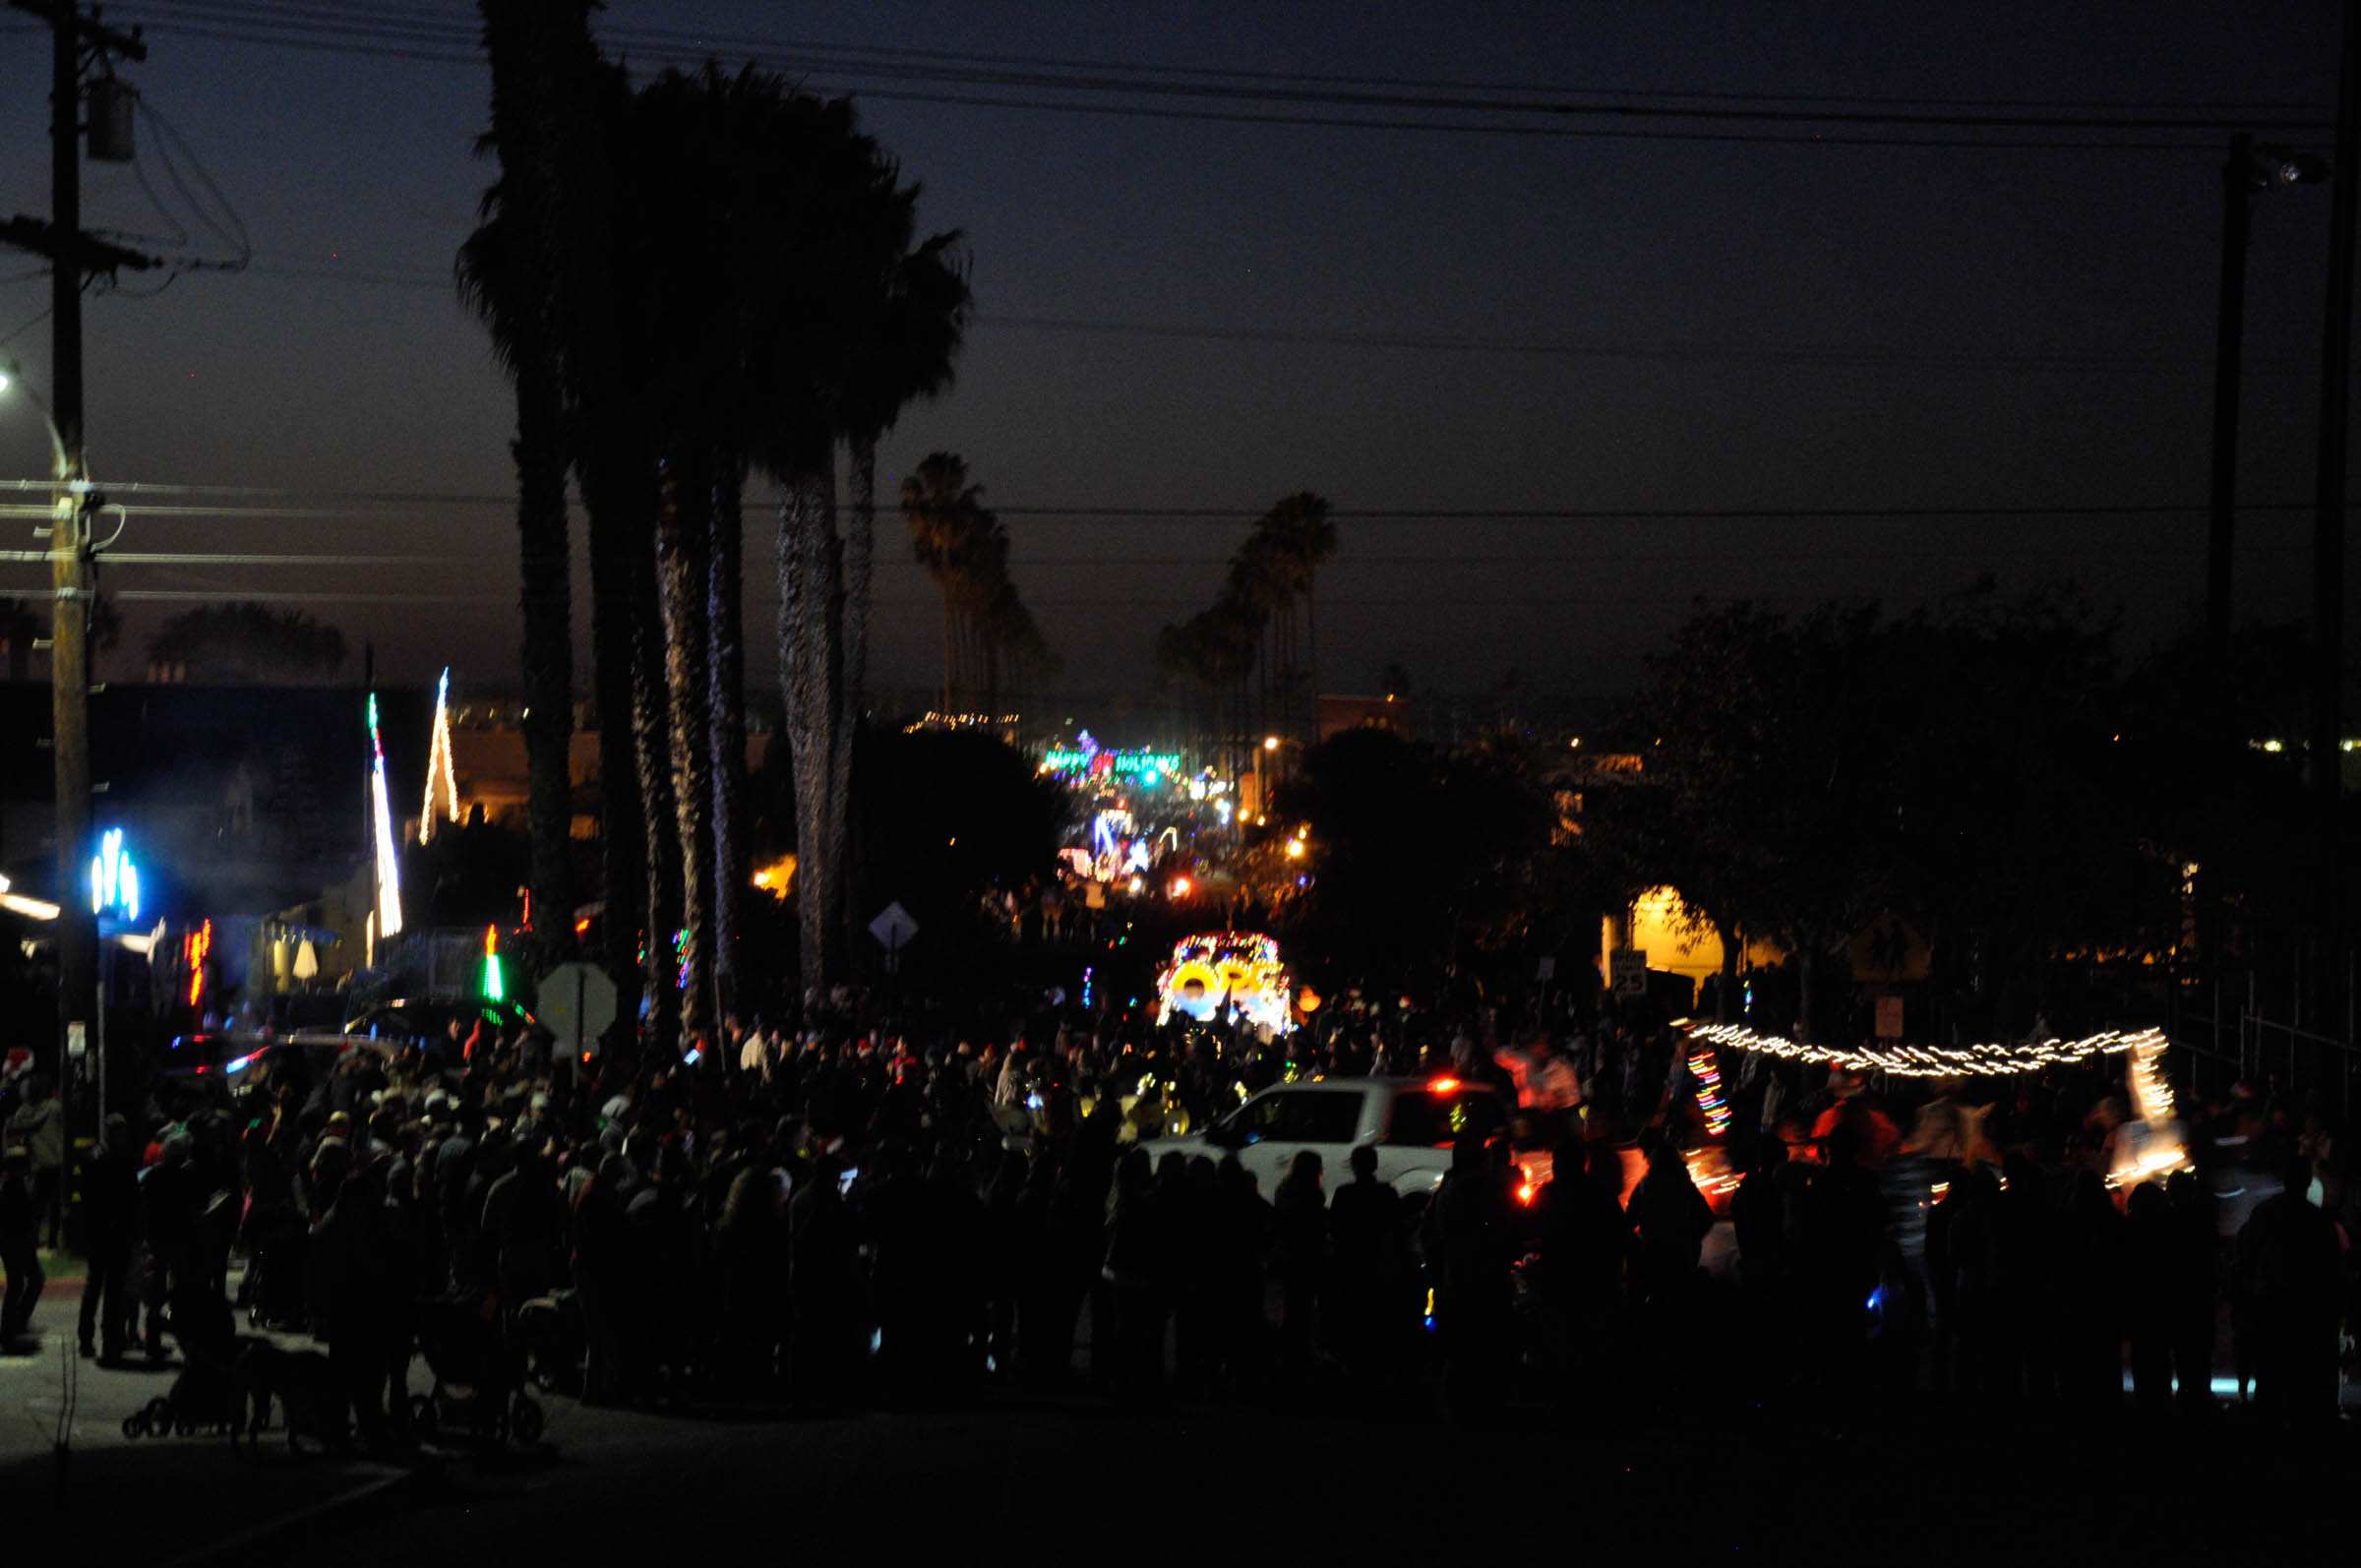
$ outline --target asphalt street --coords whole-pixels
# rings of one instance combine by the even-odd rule
[[[61,1470],[54,1453],[75,1297],[62,1290],[44,1301],[45,1354],[0,1360],[0,1538],[19,1548],[39,1542],[95,1562],[285,1564],[656,1563],[738,1544],[761,1553],[1010,1553],[1160,1559],[1210,1555],[1428,1563],[1470,1551],[1605,1553],[1616,1560],[2189,1563],[2338,1559],[2353,1538],[2355,1439],[2350,1425],[2304,1437],[2264,1432],[2239,1412],[2200,1429],[2132,1416],[1992,1417],[1921,1403],[1844,1432],[1802,1412],[1776,1414],[1725,1405],[1710,1415],[1639,1392],[1552,1416],[1531,1408],[1475,1428],[1447,1421],[1415,1392],[1374,1409],[1305,1408],[1286,1398],[1133,1415],[1087,1396],[1044,1400],[996,1389],[965,1408],[799,1417],[770,1409],[728,1416],[599,1409],[549,1397],[546,1440],[528,1453],[436,1451],[404,1463],[293,1455],[275,1434],[248,1455],[212,1436],[125,1439],[121,1418],[164,1390],[170,1371],[74,1365],[71,1458]]]

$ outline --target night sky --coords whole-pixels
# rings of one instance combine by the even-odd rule
[[[883,493],[928,450],[957,449],[1009,516],[1016,575],[1081,693],[1146,688],[1154,631],[1206,605],[1249,514],[1302,487],[1347,510],[1828,509],[2205,503],[2223,130],[2093,132],[1581,120],[1651,139],[1209,122],[866,97],[863,118],[926,187],[925,223],[968,232],[980,321],[949,397],[910,412],[880,453]],[[448,660],[463,691],[514,688],[516,635],[509,392],[448,279],[491,167],[470,154],[486,116],[487,69],[439,34],[472,26],[469,6],[124,1],[107,18],[151,25],[151,60],[127,73],[193,149],[250,231],[256,264],[242,275],[188,273],[152,299],[95,298],[89,313],[91,463],[101,481],[293,488],[295,516],[134,515],[125,550],[420,556],[404,566],[122,566],[110,589],[425,596],[422,601],[319,603],[392,681],[426,682]],[[2338,8],[2331,4],[1443,5],[624,3],[601,30],[683,30],[798,42],[1582,91],[1891,98],[1900,113],[2122,103],[2180,118],[2330,119]],[[2135,642],[2194,620],[2202,593],[2204,516],[1511,521],[1347,519],[1320,596],[1324,687],[1367,691],[1394,659],[1426,691],[1474,692],[1514,668],[1530,693],[1579,710],[1622,690],[1694,594],[1798,603],[1836,592],[1913,602],[1990,571],[2012,588],[2073,577],[2126,611]],[[2251,268],[2245,501],[2307,500],[2329,197],[2313,186],[2258,203]],[[46,42],[28,19],[0,12],[0,211],[46,213]],[[938,604],[888,514],[881,552],[879,680],[921,687],[938,667]],[[2309,517],[2295,511],[2243,523],[2241,613],[2302,615]],[[1536,126],[1495,113],[1100,94],[1086,100],[1174,110]],[[0,252],[0,354],[46,381],[46,279]],[[86,224],[171,237],[129,168],[88,165]],[[751,677],[774,679],[768,529],[749,526]],[[1035,87],[957,87],[831,65],[812,85],[1044,100]],[[1021,508],[1237,508],[1241,521],[1030,517]],[[0,403],[0,476],[45,472],[37,424]],[[143,169],[191,238],[172,255],[226,255],[190,215],[143,124]],[[1657,134],[1804,137],[1814,132],[1972,142],[1906,148],[1659,139]],[[147,630],[177,606],[136,603],[112,675],[136,676]],[[294,13],[314,48],[232,39]],[[337,498],[384,491],[480,498],[396,508]],[[2138,142],[2138,151],[2007,148],[2008,139]],[[2275,134],[2325,148],[2327,129]]]

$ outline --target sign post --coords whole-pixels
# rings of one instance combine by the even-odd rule
[[[1904,1037],[1905,1014],[1905,1001],[1901,995],[1886,995],[1875,997],[1875,1035],[1880,1040],[1900,1040]]]
[[[888,904],[869,925],[869,931],[886,951],[886,972],[890,975],[898,974],[898,956],[901,948],[920,932],[918,923],[897,900]]]

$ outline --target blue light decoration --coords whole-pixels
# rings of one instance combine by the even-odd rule
[[[91,909],[94,915],[118,917],[127,923],[137,922],[140,911],[140,886],[136,865],[124,848],[124,834],[120,828],[112,828],[102,835],[99,852],[91,863]]]
[[[402,925],[398,873],[377,696],[371,692],[367,703],[367,721],[372,750],[371,788],[377,914],[372,945],[401,932]]]
[[[1093,1004],[1093,987],[1095,971],[1094,966],[1085,966],[1082,977],[1081,998],[1083,1009],[1088,1010]]]
[[[488,925],[486,930],[481,989],[485,1000],[497,1003],[505,1000],[505,978],[497,947],[497,927]]]
[[[677,965],[676,990],[685,991],[690,979],[690,967],[686,952],[687,930],[683,928],[675,933],[672,943]]]

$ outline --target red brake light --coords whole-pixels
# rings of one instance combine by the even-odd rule
[[[1534,1203],[1540,1189],[1535,1183],[1528,1181],[1519,1185],[1516,1191],[1517,1201],[1522,1205],[1530,1206]]]
[[[1438,1094],[1449,1094],[1457,1091],[1462,1086],[1458,1078],[1445,1076],[1431,1080],[1427,1087],[1430,1093]]]

